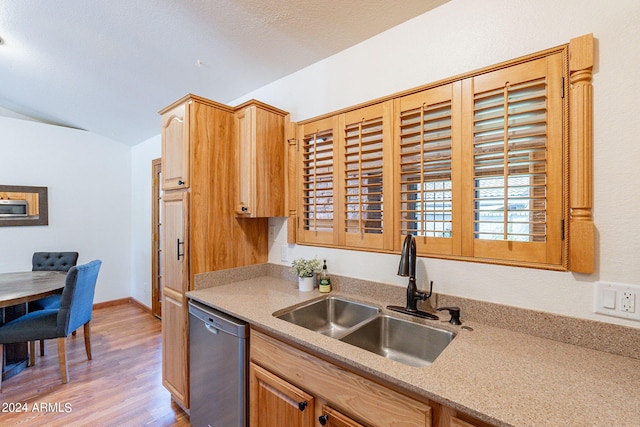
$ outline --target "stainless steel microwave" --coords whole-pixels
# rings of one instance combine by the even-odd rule
[[[28,216],[28,204],[26,200],[0,200],[0,217],[4,218],[11,217],[24,217]]]

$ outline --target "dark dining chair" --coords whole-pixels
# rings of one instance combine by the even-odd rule
[[[81,326],[84,326],[84,335],[85,347],[88,359],[91,360],[90,324],[96,283],[98,275],[102,262],[97,259],[86,264],[72,267],[67,273],[65,286],[60,301],[60,307],[56,309],[42,310],[31,312],[0,327],[0,366],[2,366],[3,350],[4,344],[29,341],[31,365],[34,360],[34,341],[57,338],[59,364],[63,383],[68,383],[68,370],[66,358],[66,337]]]
[[[78,252],[35,252],[32,257],[32,271],[58,271],[67,272],[73,266],[77,265],[78,256]],[[56,294],[28,303],[28,312],[49,309],[59,309],[61,294]],[[41,356],[45,356],[45,350],[44,341],[40,341],[40,352]],[[73,335],[76,334],[74,330]]]
[[[32,271],[60,271],[67,272],[73,266],[77,265],[78,256],[78,252],[34,252],[32,259]],[[56,309],[60,307],[60,295],[54,295],[29,303],[29,311],[33,311],[47,309]]]

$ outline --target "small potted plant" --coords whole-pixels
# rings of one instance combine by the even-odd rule
[[[289,271],[297,275],[299,280],[299,290],[305,292],[314,290],[314,278],[315,274],[320,272],[322,264],[320,260],[316,258],[309,260],[302,258],[294,260]]]

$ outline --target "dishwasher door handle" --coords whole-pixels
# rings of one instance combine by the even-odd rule
[[[209,332],[217,335],[218,334],[220,330],[212,325],[204,323],[206,328],[208,332],[209,330]]]

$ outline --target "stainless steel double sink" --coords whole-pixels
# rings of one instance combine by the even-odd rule
[[[420,367],[429,366],[456,336],[454,332],[404,320],[396,317],[384,314],[378,307],[337,297],[329,296],[303,305],[287,308],[274,313],[275,317],[353,345],[393,360],[412,366]]]

